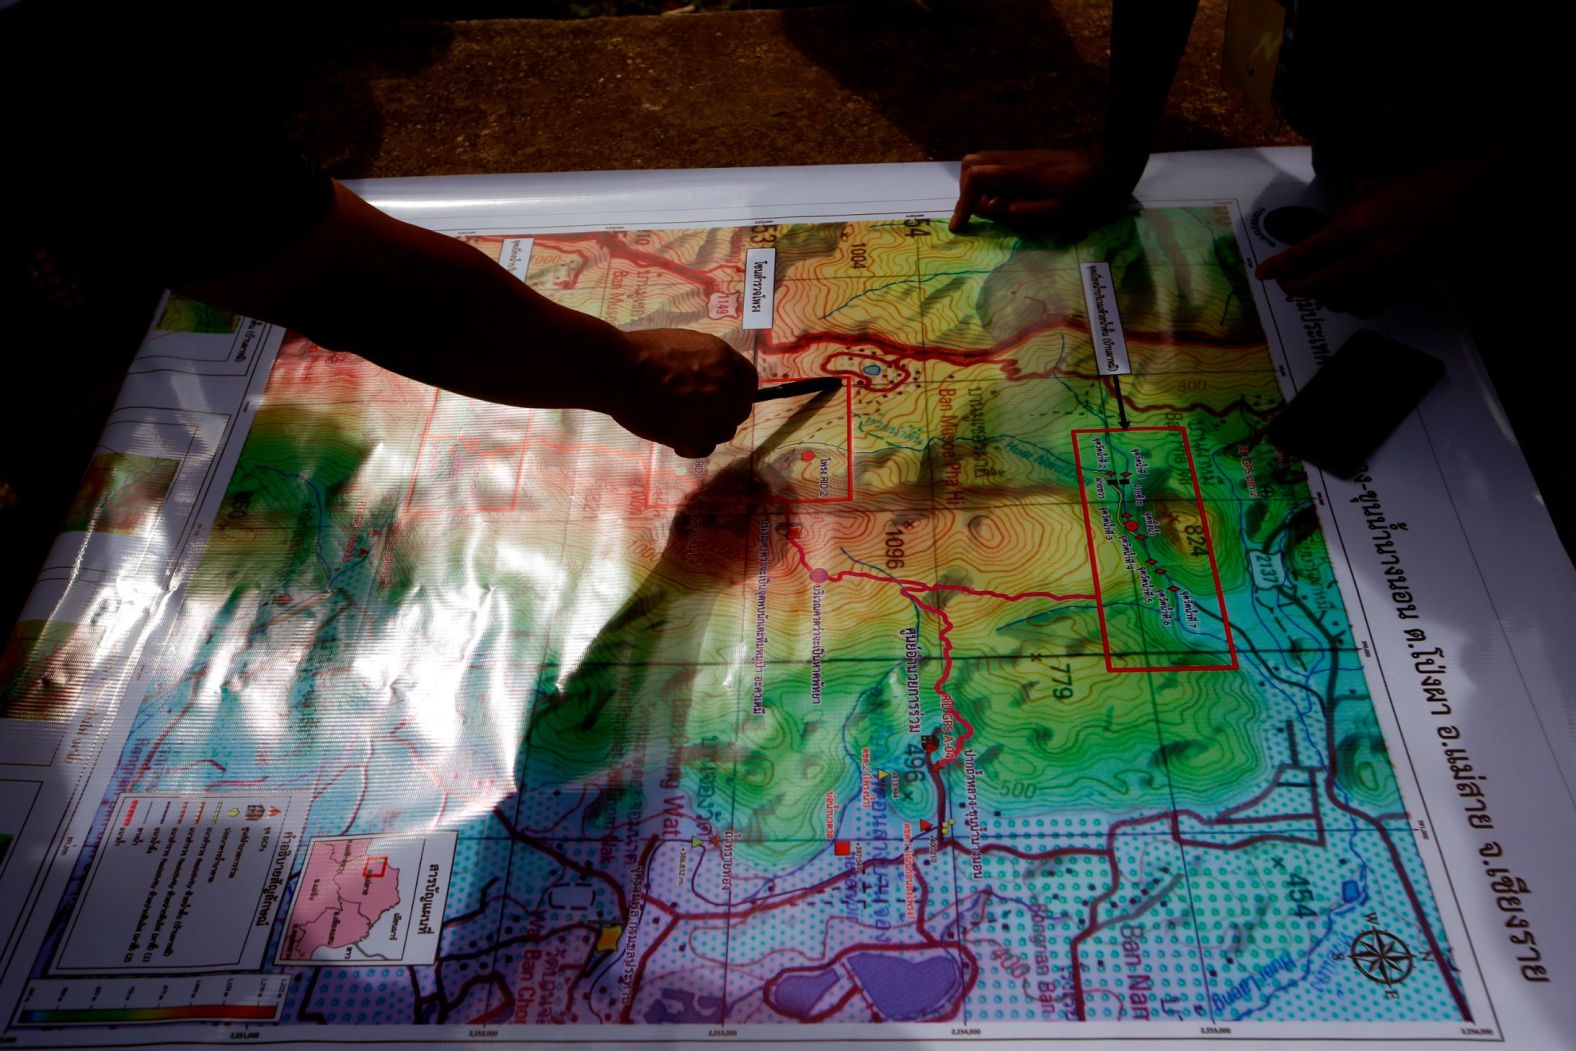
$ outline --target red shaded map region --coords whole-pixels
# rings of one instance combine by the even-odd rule
[[[320,951],[345,948],[366,938],[380,918],[399,903],[399,870],[389,864],[386,856],[368,854],[373,838],[313,841],[301,879],[301,889],[293,909],[281,959],[308,961],[319,958]]]

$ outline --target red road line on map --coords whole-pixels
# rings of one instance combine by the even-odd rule
[[[816,344],[829,343],[848,348],[864,345],[879,347],[896,357],[912,360],[941,360],[953,365],[996,364],[1005,368],[1017,364],[1000,358],[1042,332],[1064,329],[1087,333],[1087,326],[1078,324],[1067,318],[1058,317],[1046,319],[1028,326],[988,347],[968,349],[918,346],[903,343],[877,333],[854,334],[845,332],[821,331],[803,333],[784,343],[763,343],[760,348],[764,354],[785,355],[813,348]],[[1179,341],[1159,333],[1135,333],[1129,330],[1128,339],[1156,346],[1204,350],[1235,346],[1229,343],[1205,345],[1191,341]],[[1097,375],[1058,370],[1054,374],[1096,379]],[[1245,349],[1250,344],[1234,344]],[[1021,374],[1023,378],[1030,378],[1029,374]]]
[[[691,284],[697,285],[709,294],[720,290],[720,282],[707,271],[696,271],[678,264],[668,258],[634,248],[611,233],[591,233],[579,235],[556,234],[549,238],[537,238],[539,242],[547,245],[592,243],[605,247],[610,259],[622,258],[639,268],[661,271]]]
[[[991,362],[1042,332],[1064,327],[1081,328],[1059,317],[1046,319],[1028,326],[988,348],[972,350],[911,346],[874,333],[859,335],[836,332],[806,332],[783,344],[768,344],[762,347],[763,353],[786,354],[809,348],[818,343],[833,343],[847,347],[863,344],[878,346],[911,360],[941,360],[956,365]]]
[[[952,645],[950,634],[954,626],[950,617],[938,606],[932,606],[919,598],[917,592],[953,591],[1010,602],[1031,598],[1041,598],[1062,601],[1076,599],[1091,600],[1096,596],[1081,594],[1058,594],[1047,592],[1023,592],[1013,595],[991,590],[952,584],[927,584],[921,581],[878,575],[847,569],[833,574],[809,565],[807,553],[798,539],[799,527],[790,525],[786,532],[786,538],[796,551],[801,565],[816,583],[837,582],[849,577],[900,585],[900,593],[921,609],[936,616],[941,623],[937,638],[942,644],[942,671],[934,687],[942,706],[943,726],[960,722],[965,730],[948,744],[947,752],[932,765],[939,767],[951,762],[959,755],[963,744],[973,736],[973,726],[957,711],[954,697],[944,688],[952,669]]]

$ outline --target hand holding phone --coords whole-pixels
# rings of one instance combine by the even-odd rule
[[[1265,436],[1279,448],[1345,479],[1352,477],[1444,374],[1444,365],[1439,359],[1365,328],[1354,334],[1270,423]]]

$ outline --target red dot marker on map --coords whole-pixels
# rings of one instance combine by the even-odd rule
[[[823,583],[828,579],[829,573],[823,568],[818,567],[811,570],[809,574],[811,581],[817,583]]]
[[[801,453],[801,459],[806,462],[814,460],[815,456],[814,452],[807,449]]]
[[[834,842],[834,856],[849,856],[851,852],[851,844],[847,841],[838,840]]]
[[[1139,527],[1136,521],[1129,519],[1123,523],[1128,530],[1136,532]]]

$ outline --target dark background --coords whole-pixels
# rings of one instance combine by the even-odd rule
[[[1102,124],[1108,52],[1109,0],[875,0],[831,6],[715,0],[685,5],[668,0],[564,0],[443,3],[398,4],[401,19],[304,21],[284,46],[247,64],[267,75],[280,120],[306,156],[340,178],[479,173],[952,160],[971,150],[1070,144],[1089,140]],[[6,318],[4,415],[0,426],[0,625],[13,622],[74,492],[123,373],[151,317],[158,291],[128,266],[124,284],[87,294],[6,245],[0,299]],[[1514,336],[1496,322],[1495,297],[1464,296],[1474,331],[1568,549],[1576,551],[1576,483],[1553,430],[1561,416],[1554,347],[1543,345],[1538,307],[1556,301],[1568,263],[1525,259],[1513,295],[1534,314]],[[1302,140],[1271,116],[1249,110],[1218,86],[1225,0],[1203,0],[1158,136],[1157,151],[1296,144]],[[1464,238],[1463,255],[1489,249]],[[1543,239],[1534,225],[1521,247]]]

